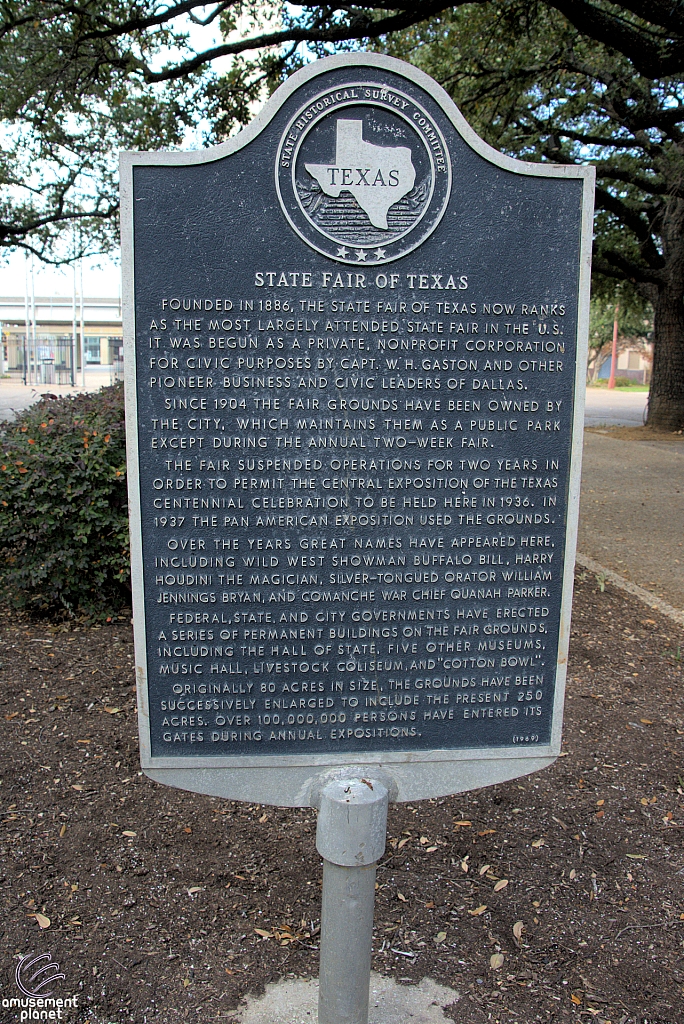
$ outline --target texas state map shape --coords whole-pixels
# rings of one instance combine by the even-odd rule
[[[388,230],[387,215],[389,209],[409,192],[414,186],[416,174],[411,157],[411,149],[403,146],[392,147],[378,146],[363,140],[363,121],[338,119],[336,125],[336,151],[334,164],[305,164],[306,169],[318,182],[324,193],[334,198],[338,198],[342,191],[348,191],[367,215],[372,224],[379,229]]]

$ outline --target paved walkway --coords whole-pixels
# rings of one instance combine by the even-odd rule
[[[634,439],[631,431],[606,431],[586,430],[585,434],[578,550],[606,567],[653,593],[678,609],[684,609],[684,438],[666,434],[662,439],[642,438]]]
[[[645,411],[649,392],[633,392],[616,389],[610,391],[603,388],[590,387],[586,389],[585,406],[585,426],[643,426]]]
[[[42,393],[51,393],[59,396],[98,390],[102,386],[112,383],[110,371],[86,370],[86,387],[51,384],[37,385],[24,385],[20,379],[15,377],[0,379],[0,420],[11,419],[15,413],[24,410],[40,399]]]

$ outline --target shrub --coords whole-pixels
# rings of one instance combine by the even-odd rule
[[[94,393],[42,400],[20,414],[15,421],[0,423],[0,590],[10,604],[43,612],[65,611],[72,615],[105,616],[130,601],[130,573],[126,483],[123,384],[116,384]]]

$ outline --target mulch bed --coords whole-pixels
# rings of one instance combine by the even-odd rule
[[[408,985],[428,976],[463,994],[451,1015],[462,1024],[591,1021],[601,1024],[679,1024],[684,1018],[684,724],[683,633],[674,623],[588,573],[577,574],[563,757],[544,772],[478,792],[391,808],[387,851],[378,871],[374,968]],[[321,867],[314,845],[315,813],[230,802],[167,789],[150,781],[139,771],[130,625],[124,619],[102,627],[52,626],[5,612],[0,615],[3,743],[0,830],[2,895],[0,998],[18,995],[12,975],[19,956],[49,951],[66,976],[60,994],[78,994],[80,1007],[68,1019],[91,1024],[232,1020],[241,997],[279,978],[317,974]],[[18,1020],[16,1010],[0,1010],[0,1020]]]

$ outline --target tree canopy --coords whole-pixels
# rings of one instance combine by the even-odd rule
[[[655,312],[653,385],[650,398],[649,423],[678,430],[684,421],[684,236],[682,232],[684,213],[684,84],[679,74],[650,78],[636,70],[634,59],[582,31],[551,3],[526,4],[511,0],[452,10],[385,40],[386,51],[412,60],[445,86],[476,130],[496,148],[526,159],[559,163],[594,163],[597,173],[594,260],[595,294],[609,301],[619,286],[625,302],[644,310],[650,302]],[[672,56],[662,65],[673,66]]]
[[[649,422],[670,428],[684,425],[684,94],[684,6],[661,0],[472,0],[465,2],[352,3],[285,7],[276,2],[203,4],[189,0],[0,0],[0,116],[4,122],[0,174],[0,247],[29,247],[44,259],[58,260],[112,244],[117,200],[113,152],[120,148],[162,148],[180,145],[189,127],[200,127],[207,143],[218,141],[250,118],[250,101],[273,88],[306,60],[339,50],[366,47],[409,59],[437,79],[452,95],[476,130],[496,148],[527,159],[596,164],[598,177],[594,265],[598,289],[608,300],[617,283],[631,289],[633,300],[654,305],[655,355]],[[213,70],[217,58],[233,57],[228,73]],[[211,29],[219,41],[203,48],[196,41]]]

